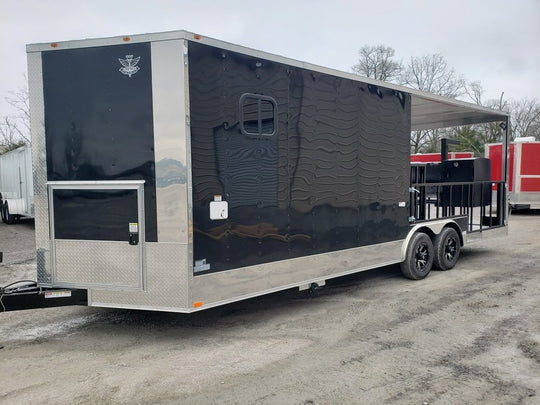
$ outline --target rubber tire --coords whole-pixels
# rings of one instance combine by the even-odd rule
[[[407,248],[406,259],[400,265],[403,275],[408,278],[414,280],[419,280],[425,278],[429,273],[433,265],[434,257],[434,247],[431,239],[427,234],[420,232],[413,234]]]
[[[3,223],[6,223],[7,221],[5,214],[5,205],[4,203],[0,203],[0,209],[1,219]]]
[[[461,244],[459,236],[456,230],[450,227],[446,227],[435,237],[433,242],[435,250],[434,263],[434,267],[441,270],[451,270],[456,264],[459,257]]]
[[[6,223],[10,225],[15,223],[16,221],[16,215],[13,215],[9,214],[9,207],[7,202],[5,202],[4,207],[4,216],[6,219]]]

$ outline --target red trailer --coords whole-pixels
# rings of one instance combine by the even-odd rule
[[[441,162],[441,153],[422,153],[418,154],[411,154],[411,163],[436,163]],[[446,155],[448,160],[473,158],[474,156],[473,152],[450,152]]]
[[[540,209],[540,142],[535,141],[534,137],[528,137],[524,138],[518,138],[509,145],[509,198],[510,206],[514,209]],[[502,143],[496,143],[485,145],[485,156],[491,160],[491,181],[497,181],[501,180],[502,150]]]

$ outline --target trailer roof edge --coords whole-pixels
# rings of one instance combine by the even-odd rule
[[[442,96],[395,84],[377,80],[338,70],[302,61],[211,38],[183,30],[165,32],[118,36],[103,38],[96,38],[48,43],[28,44],[26,48],[27,53],[100,46],[117,45],[129,43],[152,42],[171,40],[184,40],[193,41],[216,47],[297,67],[378,86],[410,94],[412,98],[412,111],[411,130],[431,129],[500,121],[506,121],[509,117],[509,113],[492,109],[471,103]]]

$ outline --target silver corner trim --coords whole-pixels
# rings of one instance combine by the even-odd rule
[[[47,181],[47,186],[51,188],[60,189],[80,189],[78,188],[90,189],[94,188],[97,189],[119,189],[126,188],[135,189],[139,187],[145,183],[145,180],[115,180],[111,181]]]

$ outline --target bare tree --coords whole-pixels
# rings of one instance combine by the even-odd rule
[[[484,93],[484,90],[480,82],[481,81],[475,81],[471,82],[465,86],[465,91],[471,100],[473,102],[478,105],[483,105],[482,101],[482,97]]]
[[[6,116],[0,123],[0,154],[7,152],[23,145],[26,143],[24,137],[17,124],[16,121],[11,118]]]
[[[433,54],[420,57],[411,57],[407,64],[402,68],[399,80],[400,84],[413,88],[443,96],[453,98],[463,95],[466,91],[466,84],[464,79],[456,73],[454,69],[449,66],[445,58],[439,54]],[[411,145],[413,153],[426,152],[434,152],[439,150],[439,140],[444,136],[449,136],[449,131],[445,130],[423,130],[421,131],[413,131],[411,135]]]
[[[455,98],[464,94],[466,88],[466,84],[464,79],[456,73],[454,69],[449,66],[444,56],[437,54],[433,54],[420,57],[411,57],[409,61],[402,71],[400,78],[401,84],[420,90],[451,98]]]
[[[17,91],[10,92],[10,96],[6,97],[6,101],[13,107],[17,113],[16,117],[18,122],[21,126],[21,135],[23,136],[26,143],[30,143],[30,115],[29,98],[28,87],[27,86],[19,88]],[[25,83],[27,83],[26,75],[25,78]]]
[[[15,114],[3,117],[0,123],[0,153],[4,153],[8,151],[16,148],[25,144],[30,144],[30,113],[28,88],[25,86],[16,91],[10,92],[10,96],[6,97],[6,101],[14,108]],[[26,75],[25,80],[26,83]]]
[[[500,122],[491,122],[462,127],[454,128],[452,132],[454,137],[460,141],[460,145],[455,149],[463,151],[470,151],[474,152],[476,156],[483,156],[485,144],[502,142],[504,132],[500,125]],[[509,107],[504,97],[504,91],[499,98],[486,101],[485,103],[483,99],[484,89],[479,81],[475,81],[470,83],[466,86],[465,91],[468,96],[475,104],[488,107],[495,110],[504,111],[508,111]]]
[[[504,92],[502,92],[498,100],[488,100],[485,104],[482,99],[483,90],[480,82],[472,82],[467,87],[466,91],[469,97],[477,104],[486,106],[490,108],[502,111],[508,111],[510,114],[510,127],[512,138],[521,137],[533,137],[537,140],[540,140],[540,104],[537,99],[532,99],[526,98],[515,101],[506,101],[504,98]],[[500,142],[502,138],[502,131],[497,122],[496,123],[480,124],[475,126],[475,131],[481,144],[489,143]]]
[[[411,131],[411,153],[415,154],[424,152],[425,153],[432,152],[436,152],[436,148],[434,148],[433,141],[437,138],[433,136],[433,130],[420,130],[416,131]]]
[[[480,82],[476,81],[467,84],[463,78],[452,68],[442,54],[433,54],[420,57],[411,57],[408,62],[404,65],[394,59],[395,52],[393,48],[382,45],[375,46],[363,46],[359,51],[359,61],[352,68],[353,72],[357,74],[380,80],[393,81],[409,87],[447,97],[454,98],[466,96],[475,104],[502,111],[509,111],[511,118],[510,128],[513,138],[518,137],[532,136],[540,141],[540,104],[537,99],[524,99],[509,102],[505,100],[503,92],[498,100],[483,101],[484,90]],[[478,155],[483,155],[484,144],[502,141],[503,131],[498,123],[475,124],[467,128],[463,127],[448,129],[413,131],[411,135],[411,153],[438,151],[440,147],[439,142],[442,137],[459,138],[462,144],[456,149],[472,151]]]
[[[511,130],[513,138],[520,137],[528,137],[530,136],[535,137],[536,140],[540,140],[540,104],[537,99],[524,98],[520,100],[510,102],[509,104],[511,117]]]
[[[383,45],[370,46],[366,45],[359,49],[359,58],[358,63],[352,66],[352,71],[357,74],[378,80],[387,81],[392,81],[397,79],[401,70],[401,63],[395,60],[394,59],[395,51],[393,48]]]

